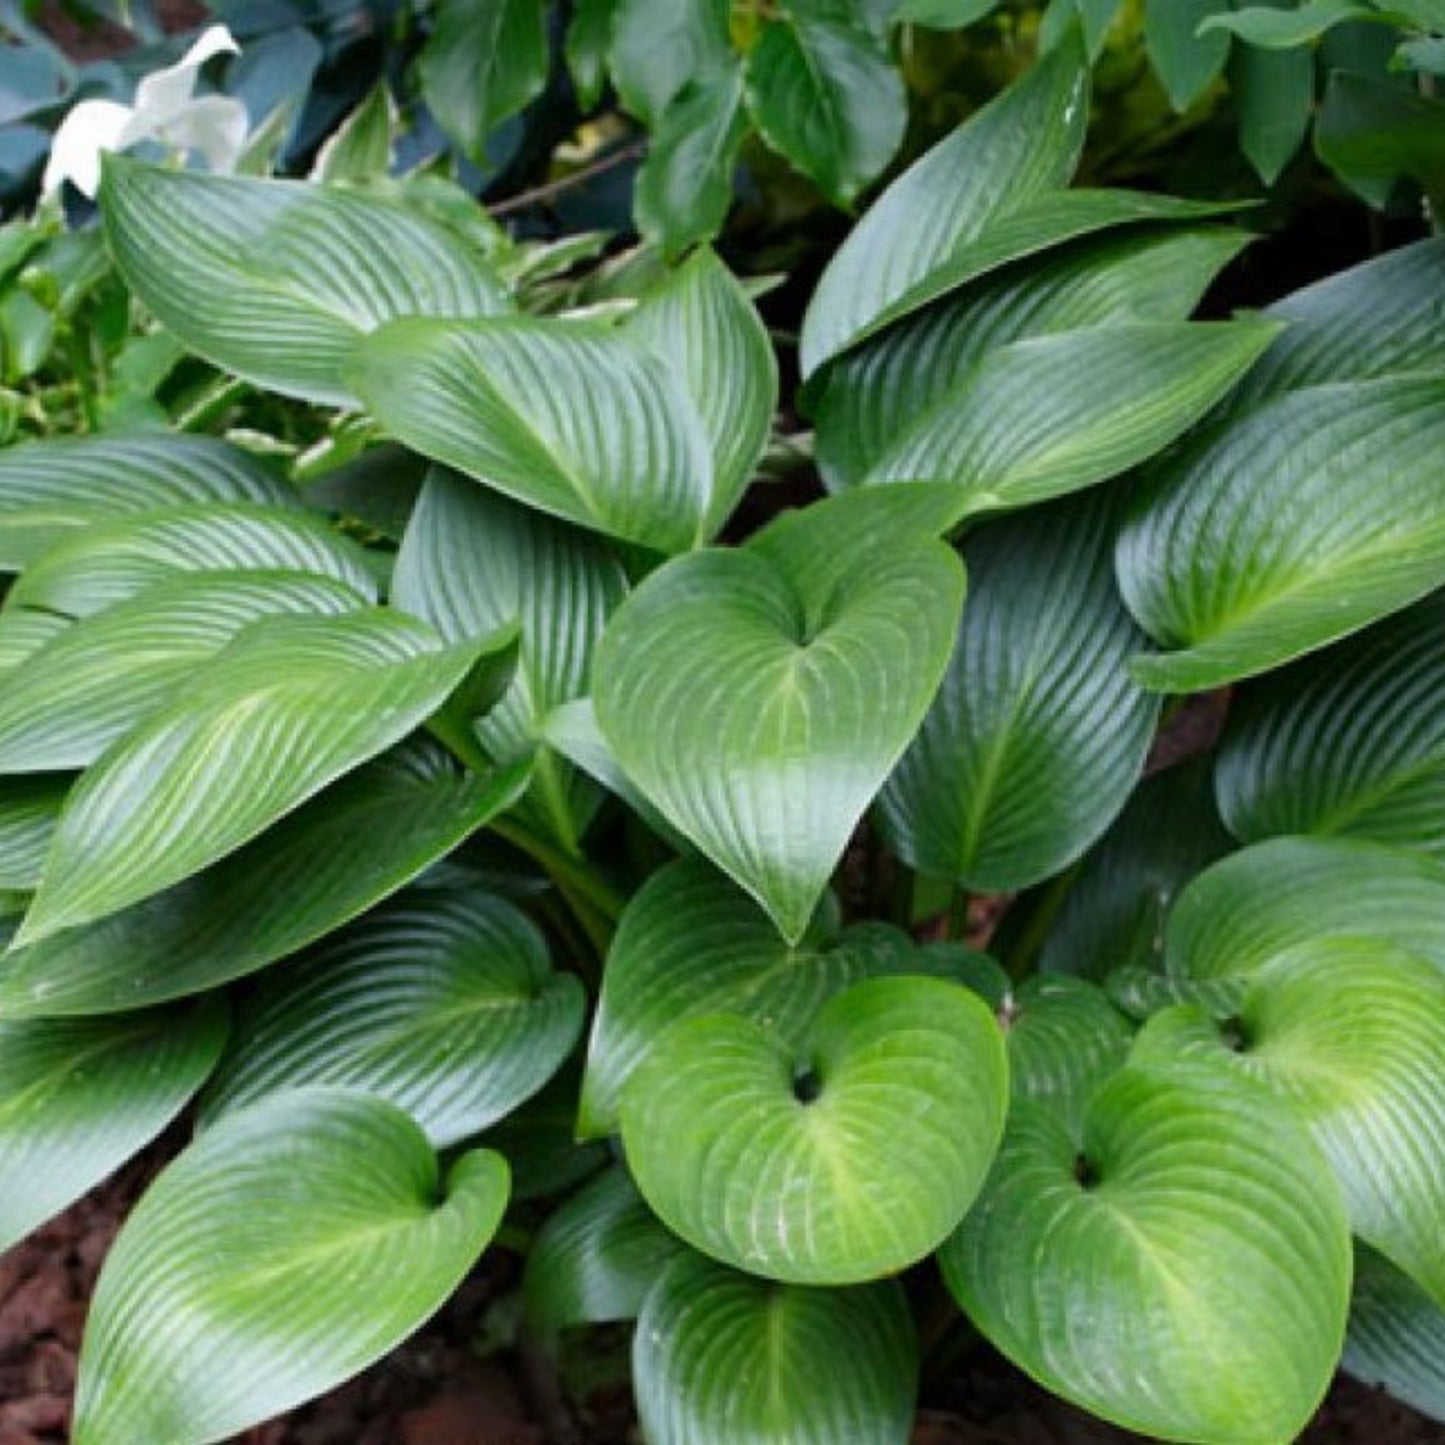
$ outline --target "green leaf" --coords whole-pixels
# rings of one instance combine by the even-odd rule
[[[279,507],[296,505],[295,492],[259,461],[217,439],[174,433],[145,433],[121,436],[58,437],[0,449],[0,571],[19,571],[32,564],[49,548],[81,528],[128,513],[179,504],[205,502],[249,502]]]
[[[524,107],[542,91],[548,77],[549,51],[542,0],[438,0],[432,32],[417,61],[423,99],[440,126],[477,165],[487,162],[486,140],[496,126]]]
[[[312,172],[312,179],[325,183],[356,181],[365,182],[388,175],[392,162],[392,136],[397,124],[397,115],[386,80],[380,80],[320,148]]]
[[[258,180],[165,169],[107,154],[100,197],[107,238],[122,278],[155,316],[196,354],[269,390],[330,405],[356,404],[341,378],[341,364],[359,338],[394,316],[482,317],[508,310],[510,303],[484,263],[454,232],[396,201],[298,182]]]
[[[787,945],[758,906],[703,860],[687,858],[657,871],[628,903],[609,952],[591,1037],[577,1124],[579,1137],[594,1137],[617,1129],[617,1102],[626,1081],[672,1024],[725,1012],[765,1024],[790,1046],[800,1047],[820,1006],[836,993],[872,975],[910,972],[916,950],[906,933],[873,921],[842,930],[835,901],[827,895],[807,936],[796,946]]]
[[[742,70],[735,65],[690,80],[671,101],[659,119],[646,157],[637,173],[634,202],[635,223],[644,240],[660,248],[668,258],[677,257],[695,243],[710,241],[722,228],[734,197],[733,174],[737,155],[748,128],[743,106]]]
[[[565,59],[579,106],[585,111],[591,110],[600,100],[605,89],[613,23],[619,0],[576,0],[565,38]]]
[[[1154,455],[1200,418],[1250,366],[1275,335],[1275,326],[1254,320],[1222,323],[1140,323],[1087,329],[1025,339],[991,351],[901,433],[883,453],[865,480],[869,483],[907,480],[951,483],[958,489],[964,514],[1023,506],[1096,484]]]
[[[1167,651],[1136,658],[1135,672],[1146,687],[1177,692],[1200,690],[1261,672],[1356,630],[1445,583],[1445,516],[1439,505],[1445,480],[1445,382],[1389,379],[1313,387],[1281,397],[1228,424],[1210,430],[1156,472],[1141,493],[1120,537],[1117,568],[1124,599],[1138,620]]]
[[[1205,33],[1220,31],[1233,34],[1255,46],[1280,49],[1288,49],[1308,44],[1337,24],[1355,20],[1380,20],[1380,13],[1373,6],[1350,0],[1305,0],[1296,9],[1245,5],[1233,11],[1225,10],[1204,20],[1200,28]]]
[[[242,503],[193,504],[161,507],[86,528],[44,554],[14,582],[4,602],[7,610],[23,607],[85,617],[127,600],[151,585],[183,573],[227,571],[300,572],[331,578],[370,599],[377,595],[377,561],[317,516]]]
[[[1176,111],[1186,111],[1222,73],[1230,48],[1228,34],[1200,32],[1201,24],[1229,9],[1230,0],[1150,0],[1144,13],[1144,35],[1149,60]]]
[[[963,590],[963,572],[952,550],[933,539],[903,531],[867,571],[828,575],[840,554],[818,555],[828,524],[826,516],[795,528],[793,550],[817,559],[800,565],[756,545],[737,551],[703,551],[675,560],[650,576],[616,613],[597,652],[593,698],[603,733],[626,773],[665,817],[764,906],[789,942],[799,940],[858,820],[915,732],[945,670]]]
[[[872,330],[906,296],[980,236],[992,222],[1017,210],[1032,198],[1067,183],[1077,162],[1086,125],[1088,77],[1078,40],[1047,55],[1016,83],[917,161],[885,190],[830,261],[809,305],[802,332],[801,365],[805,377]]]
[[[579,1325],[631,1320],[637,1316],[648,1293],[667,1263],[686,1247],[669,1234],[644,1203],[623,1166],[615,1165],[592,1180],[545,1221],[528,1253],[523,1283],[528,1325],[541,1340],[551,1345],[564,1330]]]
[[[597,641],[626,588],[620,561],[603,541],[435,467],[430,473],[406,531],[396,565],[392,594],[393,605],[426,620],[450,643],[480,638],[520,622],[520,654],[507,694],[474,726],[484,751],[501,764],[535,756],[532,791],[523,809],[551,834],[574,846],[594,803],[593,790],[548,748],[538,747],[553,709],[585,692]]]
[[[899,1271],[934,1250],[961,1220],[983,1181],[1002,1131],[1007,1105],[1007,1071],[1001,1034],[987,1007],[964,986],[930,978],[874,978],[833,996],[818,1013],[804,1048],[746,1017],[721,1014],[680,1024],[663,1038],[630,1077],[622,1094],[622,1135],[628,1160],[643,1196],[673,1232],[711,1256],[755,1274],[792,1283],[854,1284]]]
[[[7,609],[0,609],[0,676],[11,672],[43,645],[73,624],[73,619],[58,613],[13,606]]]
[[[1282,838],[1250,846],[1218,862],[1181,892],[1169,917],[1165,943],[1167,968],[1174,974],[1196,979],[1248,977],[1291,948],[1354,936],[1375,938],[1431,960],[1445,975],[1445,868],[1422,856],[1351,839]]]
[[[1354,1292],[1342,1368],[1372,1389],[1381,1387],[1416,1410],[1445,1422],[1445,1310],[1406,1276],[1368,1246],[1356,1244]]]
[[[0,963],[0,1017],[104,1013],[185,996],[249,974],[321,938],[405,884],[510,805],[526,787],[530,769],[520,764],[491,775],[460,774],[438,746],[414,741],[359,768],[240,849],[180,884],[106,918],[4,956]]]
[[[962,29],[987,16],[999,6],[1000,0],[902,0],[893,17],[897,23],[912,24],[943,30]]]
[[[652,0],[618,0],[612,30],[611,61],[614,83],[626,108],[649,128],[656,128],[667,107],[688,82],[724,69],[733,58],[728,27],[728,0],[674,0],[661,10]]]
[[[971,889],[993,892],[1014,890],[1057,872],[1078,857],[1121,810],[1143,767],[1157,718],[1157,703],[1131,679],[1127,664],[1141,637],[1118,598],[1112,574],[1112,542],[1117,509],[1095,497],[1023,515],[970,535],[963,552],[972,583],[948,670],[922,726],[879,797],[879,816],[888,845],[913,869],[949,877]]]
[[[703,536],[714,493],[707,435],[680,379],[630,338],[600,323],[528,318],[504,318],[464,324],[420,320],[391,323],[358,346],[347,374],[382,423],[404,443],[532,507],[622,539],[665,552],[685,551]],[[586,408],[574,404],[577,396],[591,398]]]
[[[661,284],[648,291],[626,322],[625,332],[656,356],[681,383],[700,418],[711,449],[713,482],[706,524],[708,537],[721,528],[744,493],[767,444],[778,399],[778,367],[769,335],[745,290],[710,250],[700,250]]]
[[[283,614],[336,615],[365,608],[366,600],[350,586],[319,575],[261,571],[190,574],[157,582],[127,601],[83,618],[29,656],[0,700],[0,773],[26,773],[84,768],[176,694],[201,666],[256,619]]]
[[[1278,957],[1251,975],[1235,1019],[1222,1030],[1201,1010],[1187,1006],[1156,1015],[1140,1035],[1135,1056],[1163,1067],[1193,1066],[1237,1071],[1263,1085],[1311,1131],[1339,1178],[1354,1231],[1445,1306],[1445,1235],[1440,1228],[1441,1201],[1445,1199],[1445,1037],[1445,977],[1435,965],[1379,940],[1359,937],[1312,941]]]
[[[268,1100],[207,1132],[160,1175],[130,1215],[106,1261],[93,1300],[81,1356],[74,1439],[77,1445],[107,1445],[120,1440],[162,1440],[178,1445],[220,1441],[333,1387],[385,1353],[427,1319],[461,1281],[494,1233],[506,1204],[508,1177],[504,1160],[489,1151],[471,1151],[453,1162],[444,1184],[425,1137],[400,1110],[376,1100],[331,1091],[309,1091]]]
[[[905,1445],[911,1430],[919,1365],[913,1325],[902,1290],[893,1281],[832,1291],[760,1283],[688,1253],[672,1262],[647,1298],[633,1341],[633,1374],[643,1437],[651,1445],[767,1445],[784,1439],[791,1445]]]
[[[1236,105],[1240,147],[1264,183],[1271,186],[1299,148],[1308,132],[1314,110],[1315,64],[1313,56],[1306,50],[1271,51],[1244,44],[1235,46],[1230,62],[1229,78]]]
[[[485,1133],[477,1142],[502,1154],[511,1166],[513,1179],[512,1198],[515,1203],[561,1197],[606,1166],[613,1158],[607,1143],[576,1143],[573,1132],[580,1072],[569,1064],[534,1097]]]
[[[908,114],[903,81],[880,42],[864,27],[847,17],[795,8],[767,25],[746,59],[747,107],[764,140],[811,180],[837,205],[846,206],[889,164],[903,139]]]
[[[0,890],[28,891],[34,889],[41,877],[45,855],[61,809],[72,780],[68,777],[21,777],[0,779]],[[0,707],[7,698],[0,695]]]
[[[20,1242],[34,1228],[88,1191],[163,1130],[203,1081],[218,1059],[226,1034],[226,1010],[213,997],[187,1010],[124,1015],[104,1020],[35,1020],[0,1023],[0,1171],[7,1182],[0,1196],[0,1251]]]
[[[1445,103],[1364,75],[1335,72],[1329,78],[1314,132],[1315,151],[1319,158],[1371,204],[1383,207],[1396,181],[1405,176],[1417,181],[1433,201],[1445,193]]]
[[[1182,1077],[1131,1065],[1102,1086],[1087,1110],[1082,1141],[1040,1107],[1015,1107],[999,1158],[979,1202],[939,1255],[947,1283],[971,1319],[995,1346],[1049,1389],[1105,1419],[1155,1438],[1267,1445],[1297,1437],[1326,1392],[1343,1339],[1351,1266],[1347,1219],[1327,1165],[1300,1125],[1250,1082],[1195,1071]]]
[[[545,939],[529,920],[503,899],[454,891],[421,890],[391,902],[325,942],[304,959],[271,971],[244,1003],[235,1030],[236,1041],[202,1102],[205,1126],[272,1093],[316,1085],[349,1089],[386,1100],[405,1110],[439,1150],[470,1137],[500,1119],[543,1087],[575,1045],[583,1023],[584,991],[574,975],[552,973]]]
[[[937,404],[991,350],[1025,338],[1119,323],[1182,321],[1192,312],[1213,276],[1246,242],[1243,232],[1183,228],[1175,230],[1128,230],[1066,245],[1030,264],[1007,267],[902,320],[838,358],[825,370],[813,401],[819,465],[834,490],[862,481],[910,420]]]
[[[480,650],[475,643],[446,646],[430,627],[401,613],[370,609],[334,617],[274,617],[255,624],[197,672],[190,688],[109,751],[75,786],[62,813],[35,901],[13,946],[18,947],[100,918],[168,888],[233,851],[353,768],[396,743],[434,712],[463,678]]]

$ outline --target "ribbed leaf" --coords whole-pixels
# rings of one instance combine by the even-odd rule
[[[257,570],[309,572],[336,579],[369,598],[376,596],[376,564],[362,549],[315,516],[238,503],[170,506],[93,526],[51,549],[16,581],[6,598],[6,608],[24,607],[85,616],[120,603],[150,585],[180,572]]]
[[[1197,34],[1201,22],[1229,8],[1230,0],[1152,0],[1145,9],[1144,24],[1145,41],[1150,62],[1176,110],[1186,110],[1221,74],[1230,49],[1229,35],[1219,33]]]
[[[12,671],[25,659],[46,642],[71,625],[72,619],[61,614],[13,606],[0,611],[0,677]]]
[[[1354,1288],[1349,1327],[1342,1364],[1345,1370],[1369,1386],[1381,1387],[1416,1410],[1445,1423],[1445,1310],[1393,1265],[1367,1246],[1356,1244]]]
[[[208,1125],[270,1093],[314,1085],[341,1087],[388,1100],[407,1112],[439,1150],[475,1135],[536,1093],[557,1070],[577,1040],[583,1022],[584,992],[574,975],[552,973],[544,937],[527,918],[499,897],[427,889],[393,901],[317,947],[307,958],[272,971],[242,1006],[233,1046],[203,1100],[202,1119]]]
[[[72,780],[68,777],[19,777],[0,780],[0,890],[30,891],[38,884],[53,831]],[[7,698],[0,694],[0,707]]]
[[[897,1272],[931,1252],[956,1226],[977,1194],[997,1147],[1007,1106],[1007,1072],[1001,1033],[986,1006],[965,987],[928,978],[875,978],[855,985],[825,1002],[802,1049],[750,1019],[724,1013],[680,1024],[662,1039],[627,1081],[622,1098],[622,1137],[640,1191],[672,1231],[709,1255],[755,1274],[794,1283],[854,1283]]]
[[[932,149],[889,186],[834,255],[816,289],[804,320],[801,360],[805,376],[861,338],[906,295],[971,243],[991,222],[1018,209],[1035,196],[1066,184],[1077,162],[1087,120],[1087,75],[1080,44],[1074,43],[1047,55],[1017,83]]]
[[[707,435],[681,381],[663,363],[617,331],[598,323],[504,318],[467,324],[420,321],[395,322],[369,337],[354,353],[347,375],[382,423],[408,445],[526,504],[586,527],[663,551],[685,551],[703,536],[714,490]]]
[[[1165,962],[1170,972],[1198,980],[1251,975],[1294,946],[1353,936],[1377,938],[1429,959],[1445,974],[1445,868],[1423,856],[1359,841],[1342,839],[1283,838],[1260,843],[1227,857],[1203,873],[1180,894],[1168,919]]]
[[[1201,1010],[1187,1006],[1156,1015],[1141,1034],[1135,1055],[1168,1068],[1183,1063],[1213,1070],[1232,1068],[1262,1083],[1310,1129],[1341,1181],[1354,1232],[1445,1305],[1445,1232],[1440,1228],[1445,1182],[1445,979],[1437,967],[1378,939],[1344,938],[1302,944],[1252,974],[1235,1020],[1223,1031]]]
[[[701,551],[655,571],[616,613],[597,652],[594,699],[603,734],[627,773],[670,822],[763,904],[789,942],[800,938],[857,821],[918,727],[946,666],[963,589],[962,569],[950,548],[928,537],[897,530],[886,553],[874,552],[866,569],[853,565],[862,554],[827,547],[837,511],[805,511],[786,536],[739,551]]]
[[[238,848],[351,769],[394,744],[433,713],[465,675],[481,648],[475,643],[446,646],[428,625],[399,613],[371,609],[331,618],[276,617],[255,624],[198,672],[188,691],[152,715],[85,774],[67,799],[48,857],[45,874],[15,947],[106,916],[180,882]]]
[[[124,1015],[104,1020],[35,1020],[0,1023],[0,1178],[0,1252],[11,1247],[41,1223],[93,1187],[161,1131],[204,1080],[220,1054],[226,1036],[226,1010],[214,997],[187,1010]]]
[[[83,768],[167,701],[202,665],[254,620],[287,613],[336,615],[365,607],[365,599],[350,586],[316,574],[257,572],[190,574],[154,583],[126,602],[84,618],[29,656],[0,699],[0,773],[22,773]]]
[[[813,408],[819,464],[834,489],[861,481],[908,422],[935,404],[992,349],[1028,337],[1128,321],[1181,322],[1192,312],[1212,276],[1239,251],[1246,238],[1238,231],[1187,229],[1126,231],[1068,245],[1032,263],[1006,268],[900,321],[837,359],[825,372]]]
[[[528,1253],[524,1284],[528,1325],[543,1341],[552,1342],[564,1330],[577,1325],[635,1319],[663,1267],[685,1247],[663,1227],[640,1197],[624,1166],[615,1165],[591,1181],[546,1220]]]
[[[19,571],[34,562],[42,552],[77,529],[126,513],[194,502],[248,502],[282,506],[295,505],[295,494],[265,465],[218,439],[157,431],[133,435],[56,438],[9,447],[0,452],[0,570]]]
[[[979,1202],[939,1256],[949,1286],[976,1325],[999,1349],[1047,1387],[1106,1419],[1155,1438],[1268,1445],[1297,1436],[1326,1392],[1343,1339],[1350,1280],[1350,1248],[1346,1213],[1324,1160],[1303,1129],[1254,1083],[1195,1072],[1182,1077],[1131,1066],[1102,1086],[1087,1111],[1082,1142],[1039,1106],[1016,1107],[997,1163]]]
[[[450,643],[483,636],[519,622],[520,648],[513,680],[506,694],[475,726],[485,752],[504,763],[535,755],[533,791],[525,806],[552,833],[574,844],[590,811],[593,791],[549,748],[539,748],[545,722],[556,707],[586,691],[595,643],[625,590],[625,577],[615,553],[603,541],[439,469],[432,469],[408,525],[396,564],[392,592],[394,605],[430,622]]]
[[[986,528],[970,536],[964,552],[971,579],[970,595],[944,682],[913,742],[879,797],[879,813],[887,842],[911,867],[987,891],[1014,890],[1056,872],[1083,852],[1122,808],[1141,771],[1157,717],[1157,706],[1129,675],[1127,663],[1141,636],[1117,597],[1110,564],[1116,510],[1105,499],[1083,498]]]
[[[253,972],[314,942],[404,885],[494,816],[510,807],[528,784],[529,768],[520,764],[488,776],[461,775],[438,747],[414,741],[355,770],[244,847],[180,884],[101,920],[4,956],[0,963],[0,1016],[105,1013],[192,994]]]
[[[909,1439],[919,1364],[912,1322],[901,1289],[893,1282],[830,1291],[761,1283],[688,1253],[671,1263],[646,1301],[634,1338],[633,1374],[644,1439],[651,1445],[768,1445],[902,1445]]]
[[[131,1214],[106,1261],[95,1292],[82,1352],[73,1440],[79,1445],[145,1440],[197,1445],[220,1441],[339,1383],[393,1347],[441,1306],[492,1237],[506,1204],[508,1177],[504,1160],[485,1150],[464,1154],[452,1165],[444,1185],[426,1138],[403,1113],[382,1101],[331,1091],[307,1091],[264,1102],[207,1132],[162,1173]]]
[[[1180,456],[1159,468],[1121,535],[1116,566],[1128,607],[1166,651],[1136,659],[1136,675],[1149,687],[1165,691],[1199,690],[1261,672],[1365,626],[1445,582],[1445,382],[1395,379],[1318,386],[1288,394],[1202,436]]]
[[[156,167],[108,154],[100,196],[109,248],[126,283],[158,319],[194,353],[267,389],[331,405],[355,405],[341,375],[342,362],[359,338],[394,316],[469,317],[492,316],[511,308],[499,282],[458,235],[413,209],[385,199],[306,183],[229,177]]]
[[[834,994],[872,975],[907,972],[916,951],[906,933],[879,922],[840,929],[836,902],[827,895],[811,928],[799,945],[789,946],[759,907],[707,863],[693,859],[676,862],[652,876],[625,910],[610,949],[592,1031],[577,1128],[582,1138],[616,1130],[618,1100],[625,1081],[672,1024],[725,1011],[766,1025],[788,1044],[800,1048],[822,1003]]]
[[[1107,975],[1106,988],[1110,1000],[1130,1018],[1142,1022],[1162,1011],[1183,1004],[1195,1005],[1211,1017],[1223,1021],[1231,1020],[1237,1012],[1242,992],[1242,981],[1234,977],[1200,979],[1156,972],[1142,966],[1126,965],[1114,969]]]
[[[971,513],[1020,506],[1093,485],[1154,455],[1200,418],[1250,366],[1276,332],[1268,322],[1244,321],[1225,323],[1149,323],[1102,327],[1019,340],[989,353],[904,430],[884,451],[865,480],[871,483],[906,480],[952,483],[959,489],[961,506]]]

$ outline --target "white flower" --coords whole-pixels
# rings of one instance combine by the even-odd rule
[[[245,144],[249,119],[244,105],[239,99],[216,95],[194,96],[199,69],[217,53],[240,51],[238,45],[224,24],[208,28],[177,63],[141,78],[130,106],[107,100],[84,100],[71,109],[55,134],[41,190],[48,196],[68,178],[82,193],[93,198],[99,183],[101,152],[122,149],[141,140],[156,140],[179,151],[199,151],[213,171],[232,170]]]

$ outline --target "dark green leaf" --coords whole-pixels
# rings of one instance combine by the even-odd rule
[[[616,0],[611,59],[614,82],[627,110],[654,129],[671,101],[686,84],[724,68],[733,59],[728,29],[728,0],[673,0],[660,10],[653,0]]]
[[[612,41],[612,27],[619,0],[576,0],[565,40],[565,57],[579,106],[585,111],[594,107],[600,100],[606,85],[608,57]]]
[[[1248,44],[1236,44],[1230,61],[1229,80],[1235,100],[1241,149],[1265,184],[1272,184],[1298,150],[1308,132],[1314,106],[1314,58],[1307,50],[1267,51]]]
[[[1150,0],[1145,11],[1144,28],[1146,46],[1150,61],[1176,111],[1184,111],[1198,99],[1222,72],[1230,49],[1228,34],[1198,33],[1201,23],[1229,9],[1230,0]]]
[[[1374,204],[1383,205],[1398,178],[1408,177],[1419,183],[1432,198],[1445,192],[1445,103],[1363,75],[1335,72],[1330,77],[1314,130],[1317,156],[1348,184]]]
[[[68,777],[20,777],[0,779],[0,890],[30,891],[38,884],[54,827],[72,780]],[[0,705],[9,698],[0,696]]]

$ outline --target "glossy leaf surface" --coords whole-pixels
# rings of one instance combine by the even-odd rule
[[[1411,1280],[1368,1246],[1357,1245],[1351,1314],[1342,1367],[1361,1382],[1384,1390],[1435,1420],[1445,1422],[1445,1308],[1435,1302]]]
[[[52,834],[71,782],[69,777],[19,777],[0,780],[0,890],[32,891],[39,881]]]

